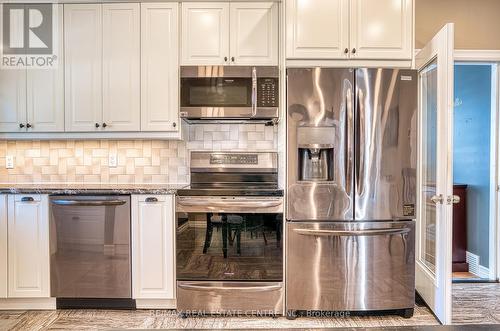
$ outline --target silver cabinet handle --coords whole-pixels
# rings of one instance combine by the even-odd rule
[[[155,197],[149,197],[145,199],[145,202],[151,203],[154,202],[158,202],[158,199]]]
[[[244,291],[250,291],[254,292],[263,291],[268,291],[281,290],[283,286],[279,285],[275,285],[253,286],[230,286],[226,287],[222,286],[210,286],[187,284],[179,284],[178,286],[183,289],[190,290],[215,291],[227,290],[231,291],[235,290]]]
[[[384,235],[402,234],[407,233],[411,230],[408,228],[391,228],[387,229],[379,229],[357,230],[331,230],[309,229],[294,229],[293,231],[301,235],[307,235],[330,236],[363,236]]]
[[[34,200],[34,198],[32,197],[22,197],[21,200],[21,202],[33,202]]]
[[[122,205],[126,203],[126,201],[122,200],[74,200],[58,199],[56,200],[52,200],[52,203],[56,205],[67,206],[117,206]]]
[[[435,195],[430,198],[430,200],[436,204],[443,204],[444,198],[442,194],[438,194],[440,195]]]

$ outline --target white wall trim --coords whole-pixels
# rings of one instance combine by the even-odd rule
[[[455,61],[470,61],[491,62],[496,62],[500,61],[500,50],[459,50],[457,48],[454,52]]]
[[[500,94],[499,85],[499,80],[498,63],[491,66],[491,125],[490,132],[491,136],[490,141],[490,199],[489,222],[489,272],[488,279],[493,280],[498,278],[498,259],[500,255],[497,248],[500,235],[498,232],[498,223],[500,219],[498,215],[499,207],[498,191],[497,188],[499,184],[499,158],[498,149],[500,145],[498,129],[499,129],[500,109],[498,100]]]
[[[6,299],[0,299],[0,310],[56,310],[56,298],[8,298]]]
[[[487,267],[480,265],[480,258],[479,256],[468,251],[466,251],[466,261],[469,265],[469,272],[481,278],[488,279],[489,279],[490,275],[490,271]]]
[[[135,299],[136,301],[136,308],[139,309],[175,309],[177,308],[176,299]]]

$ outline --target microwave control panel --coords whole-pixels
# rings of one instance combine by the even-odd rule
[[[257,78],[257,107],[278,107],[278,99],[279,91],[278,78]]]

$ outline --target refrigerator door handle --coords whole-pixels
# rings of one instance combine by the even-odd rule
[[[352,194],[352,189],[353,171],[352,167],[354,146],[353,137],[351,137],[353,130],[353,119],[354,121],[353,110],[352,85],[350,85],[347,89],[345,101],[346,105],[345,140],[346,155],[345,158],[345,186],[346,192],[351,198]]]
[[[376,229],[354,230],[331,230],[309,229],[301,229],[297,228],[292,230],[301,235],[329,236],[362,236],[385,235],[389,235],[404,234],[410,232],[410,228],[396,228]]]
[[[355,165],[356,171],[355,178],[356,192],[356,196],[361,196],[364,192],[364,178],[365,156],[366,143],[364,134],[365,128],[365,108],[360,96],[360,91],[356,87],[356,96],[357,120],[358,124],[355,130],[355,140],[358,147],[358,153],[356,156]]]

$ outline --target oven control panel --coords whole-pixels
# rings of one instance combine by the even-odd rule
[[[242,165],[249,164],[254,165],[258,164],[258,154],[210,154],[210,164],[221,165]]]
[[[257,78],[257,85],[258,86],[257,93],[257,107],[278,107],[278,99],[279,91],[278,78]]]

